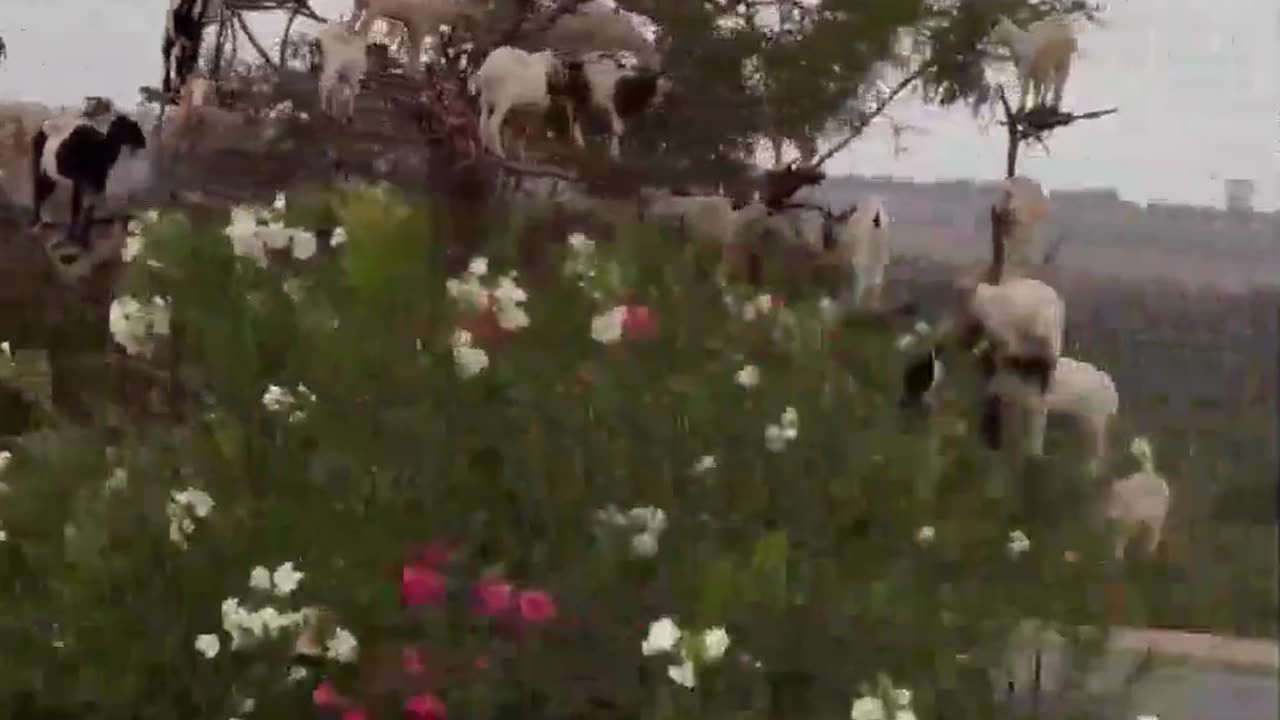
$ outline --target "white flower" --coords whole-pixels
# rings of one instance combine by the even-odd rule
[[[215,634],[201,634],[195,639],[194,646],[197,651],[207,659],[212,659],[219,653],[221,645],[219,637]]]
[[[482,256],[472,257],[469,263],[467,273],[477,278],[485,276],[488,272],[488,259]]]
[[[12,453],[9,451],[0,451],[0,473],[4,472],[10,464],[12,460]]]
[[[760,380],[760,372],[758,367],[754,365],[746,365],[735,373],[735,381],[745,388],[752,388],[759,384]]]
[[[717,661],[722,658],[730,644],[730,638],[726,631],[723,627],[714,627],[704,631],[702,636],[703,652],[703,656],[710,661]]]
[[[631,550],[633,555],[639,557],[652,557],[656,555],[658,550],[658,536],[654,533],[646,531],[636,534],[631,541]]]
[[[121,250],[121,258],[126,263],[132,262],[143,250],[145,241],[143,236],[136,234],[131,234],[126,237],[125,242]]]
[[[530,324],[530,319],[526,311],[518,305],[513,303],[500,302],[497,306],[495,314],[498,325],[504,330],[513,331],[525,328]]]
[[[170,329],[170,314],[167,303],[163,298],[153,297],[145,304],[129,296],[122,296],[112,301],[109,311],[109,328],[114,340],[131,355],[149,355],[154,348],[155,336],[168,336]]]
[[[589,239],[586,235],[580,232],[574,232],[569,235],[567,239],[568,243],[575,253],[584,254],[594,251],[594,242]]]
[[[853,704],[851,710],[851,720],[886,720],[886,709],[884,703],[881,699],[867,696],[864,696],[856,700]]]
[[[674,621],[668,617],[663,617],[651,623],[647,636],[642,643],[641,648],[642,654],[649,656],[673,650],[681,638],[681,631]]]
[[[128,476],[127,471],[123,468],[117,467],[112,470],[104,484],[104,488],[110,492],[117,492],[125,490],[128,485]]]
[[[908,333],[899,336],[895,341],[895,346],[897,350],[904,351],[911,347],[916,341],[916,337],[913,335]]]
[[[789,440],[794,438],[798,432],[798,414],[794,407],[787,406],[784,411],[781,417],[781,424],[783,428],[791,431]]]
[[[307,260],[314,256],[317,250],[318,242],[315,234],[311,231],[299,229],[294,229],[291,234],[291,246],[293,257],[298,260]]]
[[[1021,530],[1016,530],[1009,533],[1008,550],[1012,557],[1016,557],[1029,550],[1031,545],[1031,542],[1027,535]]]
[[[344,226],[339,226],[333,229],[330,239],[331,246],[336,247],[346,243],[348,239],[346,230]]]
[[[9,341],[0,342],[0,354],[4,355],[7,359],[12,359],[12,352],[11,345]]]
[[[912,693],[909,689],[901,688],[897,688],[893,690],[893,696],[896,706],[900,708],[905,708],[911,705],[912,697]]]
[[[765,429],[765,442],[767,449],[773,452],[781,452],[786,446],[788,442],[785,430],[780,426],[773,424],[768,424]]]
[[[594,317],[591,322],[591,335],[594,340],[603,344],[612,344],[621,340],[626,312],[625,306],[617,306]]]
[[[335,630],[333,635],[326,643],[325,651],[328,658],[346,663],[354,662],[358,652],[358,643],[354,635],[346,629],[340,627]]]
[[[916,534],[916,541],[922,545],[930,544],[934,540],[936,533],[935,528],[930,525],[926,525],[919,528]]]
[[[209,494],[202,490],[190,487],[185,490],[175,495],[174,497],[193,511],[196,517],[200,518],[204,518],[208,516],[215,505],[214,501]]]
[[[8,538],[7,532],[0,527],[0,542],[7,542]]]
[[[277,211],[283,211],[286,207],[286,198],[284,192],[277,192],[272,205],[273,209]]]
[[[702,474],[716,468],[717,464],[716,458],[712,455],[704,455],[696,461],[692,467],[693,474]]]
[[[252,589],[264,592],[270,592],[272,587],[271,572],[264,566],[257,566],[250,573],[249,585]]]
[[[451,278],[446,280],[446,291],[461,307],[473,311],[485,311],[489,306],[489,291],[473,276],[468,276],[462,280]]]
[[[295,569],[293,562],[289,561],[282,564],[276,569],[272,575],[272,582],[274,583],[276,595],[283,597],[291,594],[298,586],[301,580],[305,577],[305,573]]]
[[[669,677],[677,683],[692,690],[696,685],[695,668],[692,660],[686,658],[680,665],[669,665],[667,672]]]
[[[298,665],[294,665],[289,668],[287,679],[289,683],[297,683],[307,678],[308,672],[306,668]]]
[[[240,703],[239,713],[242,715],[247,715],[252,713],[256,706],[256,701],[252,698],[243,698]]]
[[[463,378],[471,378],[478,374],[488,367],[489,360],[486,352],[482,349],[466,345],[454,345],[453,350],[453,355],[459,375]]]
[[[649,532],[660,533],[666,528],[666,517],[664,511],[659,508],[648,506],[634,508],[628,512],[628,520],[633,523],[641,525]]]

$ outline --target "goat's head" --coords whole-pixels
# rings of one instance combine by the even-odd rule
[[[140,125],[133,119],[125,115],[117,115],[109,124],[106,134],[107,140],[121,148],[137,152],[146,149],[147,141]]]

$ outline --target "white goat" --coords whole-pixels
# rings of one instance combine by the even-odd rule
[[[997,209],[1004,212],[1008,222],[1005,238],[1006,263],[1016,272],[1021,272],[1036,265],[1041,258],[1032,255],[1036,247],[1039,227],[1048,216],[1049,206],[1048,199],[1039,183],[1032,179],[1022,176],[1016,176],[1004,181],[999,198],[996,203]]]
[[[480,99],[479,135],[482,145],[499,157],[505,158],[501,137],[504,120],[513,107],[544,112],[552,102],[547,84],[564,71],[553,51],[544,51],[533,53],[509,46],[502,46],[492,50],[473,77]]]
[[[854,275],[852,293],[849,299],[852,306],[862,308],[877,306],[881,303],[885,272],[890,261],[889,226],[890,218],[880,197],[871,196],[861,201],[839,230],[836,237],[836,251],[841,260],[851,263]]]
[[[723,248],[734,240],[736,213],[729,198],[716,195],[696,195],[682,196],[663,191],[653,192],[643,189],[640,194],[643,205],[642,215],[645,219],[668,225],[676,225],[694,237],[708,240]]]
[[[1149,442],[1144,438],[1135,438],[1130,449],[1141,465],[1141,470],[1113,482],[1106,502],[1105,517],[1118,523],[1120,532],[1115,549],[1116,559],[1122,559],[1129,540],[1136,531],[1146,530],[1147,552],[1154,554],[1161,541],[1163,528],[1169,509],[1171,494],[1167,482],[1155,469],[1153,453]]]
[[[363,36],[350,30],[346,24],[333,22],[324,26],[316,35],[322,57],[322,66],[319,81],[319,90],[322,107],[327,114],[350,123],[354,113],[355,98],[358,93],[360,82],[367,70],[366,40]]]
[[[380,17],[402,22],[406,30],[408,55],[406,69],[411,75],[420,76],[423,71],[422,47],[425,36],[430,32],[436,32],[442,26],[452,26],[482,20],[487,10],[487,6],[476,0],[354,0],[354,14],[350,22],[354,24],[355,32],[366,39],[374,22]]]
[[[1111,419],[1119,412],[1119,396],[1111,376],[1090,363],[1066,357],[1060,357],[1055,367],[1045,399],[1049,414],[1070,415],[1081,427],[1090,445],[1088,468],[1091,475],[1096,475],[1105,457],[1107,434]]]
[[[579,115],[586,115],[593,107],[603,110],[608,118],[610,131],[610,155],[616,159],[620,154],[620,139],[625,129],[624,119],[638,115],[661,104],[671,87],[671,82],[660,69],[643,66],[628,66],[621,54],[607,51],[596,51],[583,54],[580,59],[566,63],[566,92],[572,102],[568,105],[573,138],[579,147],[585,147]]]
[[[994,39],[1011,50],[1021,86],[1018,110],[1024,110],[1033,88],[1038,105],[1048,105],[1052,91],[1052,108],[1061,107],[1065,86],[1071,71],[1072,59],[1078,48],[1078,42],[1070,23],[1064,19],[1052,18],[1034,22],[1024,31],[1005,16],[997,18],[992,34]]]
[[[1026,416],[1027,450],[1034,457],[1042,457],[1048,409],[1046,395],[1062,349],[1065,320],[1065,306],[1059,294],[1047,284],[1033,278],[1012,278],[997,284],[979,283],[969,300],[969,322],[965,345],[984,338],[992,347],[984,353],[984,371],[988,376],[988,397],[982,425],[984,437],[989,447],[998,448],[1001,442],[1001,399],[1008,399]]]

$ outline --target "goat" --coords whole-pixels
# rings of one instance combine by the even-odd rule
[[[33,187],[33,226],[41,225],[43,205],[59,184],[71,186],[71,214],[66,238],[87,247],[94,206],[100,197],[107,193],[113,171],[122,165],[134,165],[148,144],[139,123],[122,113],[111,120],[105,133],[86,119],[71,122],[57,118],[44,122],[31,139],[31,168]],[[123,188],[112,187],[113,195],[130,195],[140,189],[127,182]]]
[[[1012,278],[999,283],[979,283],[969,295],[960,321],[950,320],[943,323],[936,342],[950,342],[958,330],[960,346],[967,350],[979,350],[980,370],[986,383],[981,429],[985,444],[992,449],[999,449],[1002,439],[1002,402],[1008,399],[1027,416],[1028,450],[1033,457],[1042,456],[1048,408],[1047,396],[1063,343],[1065,307],[1058,293],[1043,282],[1030,278]],[[925,394],[937,383],[937,349],[931,346],[928,353],[914,358],[905,367],[900,405],[909,408],[923,407]]]
[[[1142,438],[1136,438],[1131,445],[1131,451],[1142,467],[1136,472],[1113,482],[1106,500],[1105,516],[1119,524],[1121,533],[1117,539],[1115,554],[1117,560],[1122,559],[1129,540],[1136,530],[1145,529],[1147,536],[1147,551],[1153,554],[1159,546],[1170,503],[1170,490],[1166,481],[1155,469],[1154,458],[1149,442]]]
[[[1007,218],[1006,247],[1006,263],[1019,273],[1038,264],[1038,260],[1033,254],[1040,224],[1047,218],[1049,207],[1048,200],[1042,188],[1035,180],[1022,176],[1015,176],[1004,181],[996,205],[997,211]]]
[[[682,229],[690,232],[694,237],[712,242],[716,248],[721,250],[734,241],[734,235],[737,228],[737,215],[729,198],[716,195],[676,195],[666,191],[653,192],[646,189],[641,191],[642,210],[641,214],[644,219],[666,224],[678,224]]]
[[[585,147],[580,120],[594,108],[604,111],[609,121],[610,153],[613,158],[620,157],[620,139],[625,129],[624,121],[660,105],[671,89],[671,83],[662,70],[644,66],[628,67],[619,53],[594,51],[564,63],[566,78],[565,90],[570,101],[569,105],[570,125],[575,143],[580,147]]]
[[[1073,56],[1078,51],[1078,43],[1071,25],[1065,20],[1052,18],[1034,22],[1024,31],[1005,16],[996,18],[992,32],[993,39],[1008,48],[1012,54],[1021,86],[1018,111],[1025,110],[1033,88],[1038,105],[1060,108],[1066,83],[1070,75]]]
[[[355,98],[359,90],[359,84],[368,69],[368,57],[365,36],[351,30],[347,24],[333,22],[325,25],[316,35],[321,57],[321,69],[318,87],[323,110],[331,116],[350,123],[354,115]]]
[[[1119,412],[1119,396],[1111,376],[1090,363],[1066,357],[1060,357],[1056,363],[1045,399],[1045,403],[1050,414],[1062,414],[1071,416],[1081,427],[1090,446],[1088,468],[1090,475],[1097,475],[1106,456],[1107,433],[1112,418]]]
[[[184,85],[188,77],[198,64],[203,31],[206,25],[221,14],[224,0],[170,0],[166,18],[162,48],[164,64],[164,73],[161,91],[170,97]]]
[[[366,40],[374,22],[381,17],[401,22],[406,29],[408,56],[406,68],[412,76],[421,76],[424,71],[422,56],[423,41],[428,32],[434,32],[444,25],[452,26],[481,21],[488,9],[475,0],[354,0],[354,16],[350,19],[356,33]]]
[[[500,158],[505,158],[501,137],[503,124],[508,113],[515,108],[546,112],[552,103],[550,85],[563,85],[563,67],[553,51],[529,52],[509,46],[502,46],[495,49],[487,56],[475,75],[475,85],[480,98],[479,136],[483,145]]]
[[[836,236],[835,251],[840,260],[850,262],[855,275],[850,300],[852,306],[862,308],[881,305],[885,272],[890,260],[888,229],[890,219],[881,198],[872,196],[858,203],[843,223]]]

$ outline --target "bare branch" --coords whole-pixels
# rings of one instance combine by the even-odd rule
[[[919,67],[897,83],[871,110],[860,117],[846,137],[821,154],[807,165],[818,168],[836,154],[843,150],[865,131],[868,126],[887,109],[890,104],[903,92],[907,89],[929,69],[929,64],[924,64]]]
[[[255,37],[241,13],[235,12],[235,18],[239,28],[259,55],[264,63],[274,70],[278,69],[268,53]]]

